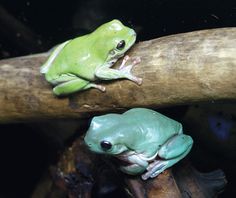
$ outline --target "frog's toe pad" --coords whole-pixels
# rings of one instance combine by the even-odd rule
[[[132,65],[134,65],[132,66],[139,64],[141,62],[141,58],[140,57],[136,57],[134,58],[133,59]]]
[[[150,164],[149,165],[146,169],[148,171],[141,176],[143,180],[147,180],[149,178],[153,178],[155,177],[164,171],[167,167],[166,165],[168,164],[164,161],[160,160],[157,160],[152,163]]]

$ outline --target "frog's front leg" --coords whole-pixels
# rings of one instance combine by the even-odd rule
[[[70,79],[66,78],[68,77],[62,76],[60,78],[56,80],[58,82],[63,81],[62,83],[57,85],[57,86],[53,88],[53,93],[58,96],[65,95],[67,95],[78,91],[87,89],[92,88],[96,88],[102,91],[105,91],[105,87],[103,86],[92,83],[89,82],[91,81],[87,81],[78,77],[71,77]],[[68,81],[65,81],[66,80]]]
[[[167,141],[160,149],[158,153],[158,156],[162,159],[155,160],[154,162],[150,163],[146,170],[148,171],[146,173],[142,175],[142,179],[146,180],[146,179],[155,177],[161,173],[165,170],[173,165],[183,158],[188,154],[191,149],[193,142],[192,138],[189,136],[183,134],[179,134],[174,136]]]
[[[130,65],[126,66],[125,65],[125,64],[129,58],[130,57],[126,56],[125,57],[122,62],[122,63],[119,68],[119,70],[114,69],[107,67],[107,65],[102,66],[98,68],[95,72],[96,77],[100,79],[107,80],[118,79],[122,78],[126,78],[140,85],[142,83],[142,79],[133,75],[131,72],[132,68],[140,62],[140,58],[136,58]]]

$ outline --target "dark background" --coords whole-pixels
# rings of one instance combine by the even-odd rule
[[[236,20],[236,1],[232,0],[178,0],[115,0],[73,0],[67,1],[45,0],[36,1],[18,0],[1,0],[0,5],[11,15],[30,30],[35,36],[31,41],[31,49],[24,43],[19,43],[19,37],[23,37],[21,33],[21,29],[14,29],[16,32],[11,32],[9,26],[15,26],[9,20],[3,21],[7,17],[0,13],[1,17],[0,22],[0,54],[2,58],[22,55],[46,50],[59,43],[67,39],[86,33],[90,32],[103,23],[115,18],[119,19],[124,23],[134,28],[138,33],[138,40],[147,40],[158,37],[171,34],[211,28],[235,26]]]
[[[57,44],[71,38],[91,32],[98,26],[112,19],[116,18],[120,20],[125,24],[135,29],[138,34],[138,41],[148,40],[162,36],[178,33],[204,29],[236,26],[236,0],[163,0],[98,0],[72,0],[68,1],[50,0],[29,1],[23,0],[0,0],[0,58],[8,58],[47,51]],[[25,124],[14,124],[10,125],[1,125],[0,130],[1,134],[0,139],[0,198],[25,197],[29,197],[43,172],[54,159],[52,157],[53,149],[48,147],[48,145],[38,130]],[[215,162],[219,159],[218,163],[210,163],[205,169],[230,167],[230,163],[235,166],[235,158],[228,161],[215,153]],[[234,192],[235,173],[226,168],[225,171],[230,182],[225,192],[221,197],[232,197]],[[208,158],[202,163],[195,163],[195,165],[204,170],[204,166]],[[179,112],[180,108],[176,111],[172,109],[171,112]],[[198,160],[193,157],[193,162]],[[185,111],[186,107],[181,108]]]

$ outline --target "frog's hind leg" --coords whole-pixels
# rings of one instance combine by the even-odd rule
[[[71,80],[58,85],[57,86],[53,88],[53,93],[58,96],[72,94],[70,93],[75,93],[75,92],[91,88],[96,88],[102,91],[105,91],[105,87],[91,83],[90,82],[80,78],[76,77],[76,78]]]
[[[62,74],[58,76],[51,77],[50,75],[46,74],[45,76],[47,81],[54,85],[59,85],[57,84],[63,83],[77,79],[78,79],[78,77],[72,74],[68,73],[69,74]]]
[[[142,179],[146,180],[146,179],[155,177],[161,173],[165,170],[173,165],[182,159],[188,154],[191,149],[193,142],[192,138],[188,135],[180,134],[181,135],[176,135],[169,139],[160,149],[158,153],[158,154],[161,159],[157,160],[156,160],[150,164],[147,168],[147,172],[146,173],[142,175]]]

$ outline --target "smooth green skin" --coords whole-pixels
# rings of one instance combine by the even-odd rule
[[[141,176],[144,180],[151,177],[155,177],[169,167],[176,163],[188,154],[192,146],[193,142],[191,137],[183,134],[182,127],[180,123],[152,110],[143,108],[134,108],[122,114],[110,114],[94,117],[84,139],[86,144],[91,151],[102,154],[113,155],[130,163],[130,165],[120,167],[122,171],[129,174],[134,175],[142,173],[146,170],[148,171]],[[112,145],[111,149],[107,150],[103,149],[101,145],[102,141],[110,142]]]
[[[99,85],[90,82],[99,79],[108,80],[122,78],[132,79],[134,77],[127,71],[111,69],[110,67],[135,43],[136,33],[131,29],[125,26],[119,20],[113,20],[104,24],[91,33],[65,42],[61,44],[53,51],[48,60],[41,68],[41,73],[45,74],[46,80],[55,86],[53,90],[54,94],[59,95],[67,95],[78,91],[87,89],[92,87],[97,88],[103,91],[106,89]],[[117,44],[122,40],[124,40],[126,44],[123,49],[117,49]]]

